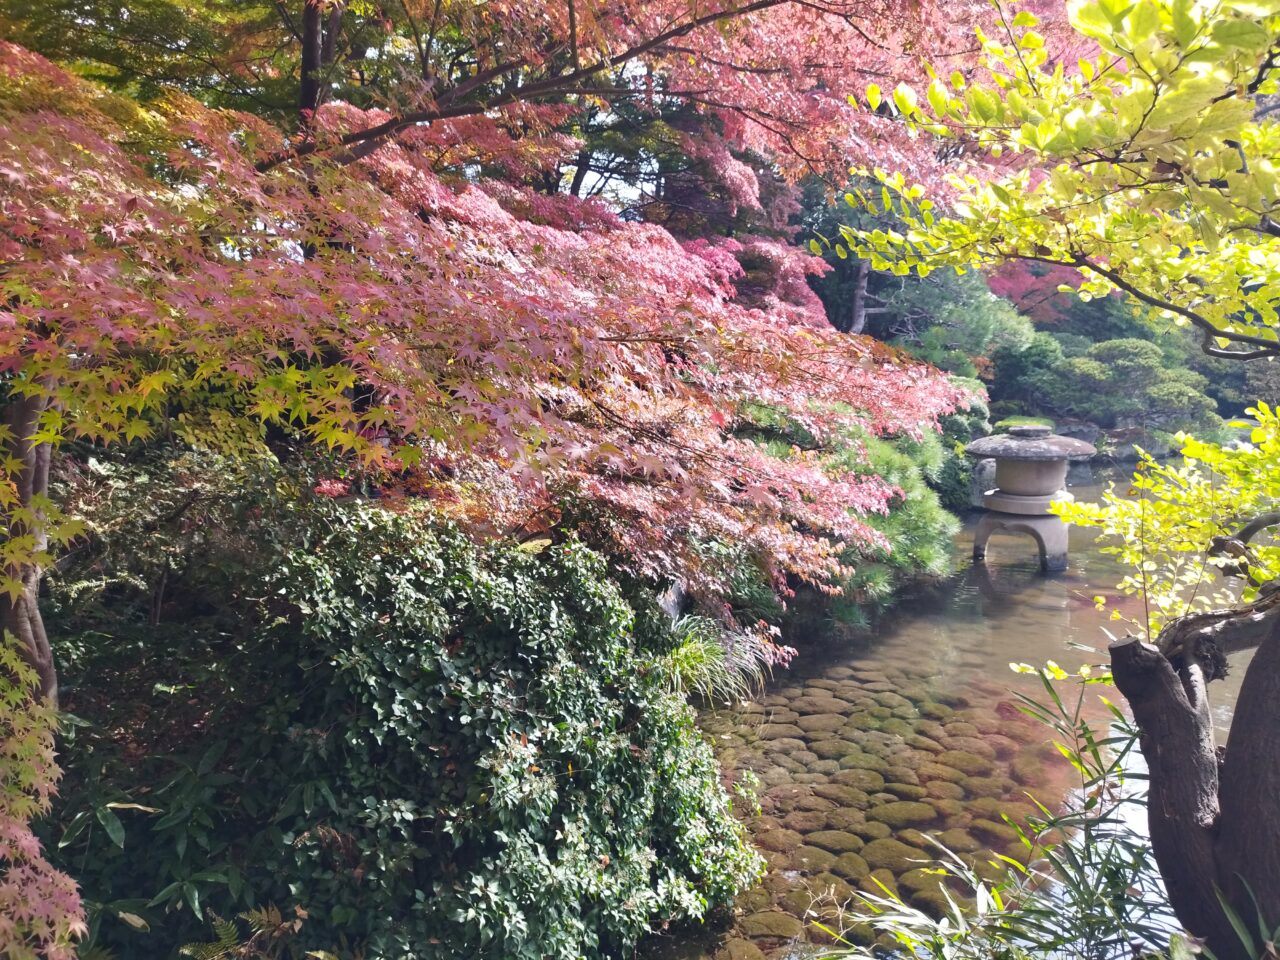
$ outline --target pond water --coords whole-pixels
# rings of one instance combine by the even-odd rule
[[[1024,850],[1002,813],[1018,820],[1034,812],[1027,793],[1052,807],[1076,784],[1044,729],[1019,713],[1013,691],[1042,694],[1038,678],[1012,673],[1009,663],[1055,660],[1067,669],[1106,661],[1104,627],[1122,631],[1091,599],[1100,593],[1127,612],[1137,611],[1137,599],[1115,601],[1116,561],[1100,552],[1089,530],[1071,530],[1071,565],[1062,575],[1042,575],[1029,537],[994,537],[985,564],[970,560],[973,520],[955,539],[955,573],[942,582],[913,589],[868,637],[844,637],[833,627],[827,636],[795,639],[800,651],[790,670],[779,672],[759,699],[738,708],[705,712],[702,727],[715,746],[728,777],[751,769],[759,779],[761,813],[747,823],[770,868],[762,883],[739,897],[732,929],[696,938],[659,938],[652,955],[723,960],[804,957],[827,938],[805,917],[814,900],[844,902],[857,888],[878,893],[877,879],[926,910],[942,903],[938,876],[920,869],[931,855],[926,832],[981,864],[998,852],[1017,857]],[[1212,692],[1220,725],[1227,724],[1235,692],[1218,683]],[[1101,488],[1091,483],[1072,487],[1078,499],[1095,499]]]

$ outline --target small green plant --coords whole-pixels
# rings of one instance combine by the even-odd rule
[[[687,615],[674,622],[670,630],[677,639],[675,647],[658,661],[658,668],[665,676],[672,692],[686,696],[695,695],[703,700],[736,703],[746,699],[764,683],[768,669],[767,663],[755,655],[747,640],[737,636],[732,636],[719,624],[707,616]]]
[[[900,957],[921,960],[1017,960],[1052,957],[1062,960],[1122,960],[1166,942],[1174,928],[1150,862],[1149,843],[1131,829],[1126,816],[1143,803],[1142,781],[1129,770],[1136,734],[1122,713],[1104,697],[1099,698],[1111,718],[1104,733],[1089,715],[1087,691],[1110,678],[1087,668],[1075,675],[1076,697],[1064,698],[1056,685],[1070,676],[1053,662],[1041,670],[1016,664],[1017,671],[1039,673],[1045,696],[1018,695],[1022,711],[1045,725],[1077,776],[1076,788],[1065,809],[1057,812],[1038,802],[1039,816],[1029,818],[1026,828],[1005,817],[1018,833],[1026,853],[985,864],[941,846],[934,869],[944,878],[947,908],[940,917],[909,905],[891,891],[858,895],[858,904],[845,910],[838,924],[828,930],[840,943],[827,957],[878,957],[881,947],[853,944],[848,931],[869,926]]]

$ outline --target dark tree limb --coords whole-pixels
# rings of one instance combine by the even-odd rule
[[[865,328],[867,317],[867,288],[870,275],[870,261],[859,259],[857,266],[849,326],[847,332],[854,334],[861,334]]]
[[[309,125],[312,116],[319,105],[320,91],[320,77],[322,54],[322,11],[319,0],[304,0],[302,20],[301,55],[301,74],[298,106],[304,125]]]
[[[1223,909],[1224,902],[1253,929],[1259,918],[1271,928],[1280,922],[1280,674],[1280,593],[1272,592],[1245,610],[1212,612],[1174,620],[1162,633],[1159,648],[1130,637],[1111,646],[1113,676],[1133,711],[1150,775],[1148,810],[1152,847],[1176,915],[1189,932],[1204,939],[1218,960],[1254,960]],[[1224,672],[1219,668],[1226,649],[1257,647],[1238,698],[1225,754],[1218,756],[1207,696],[1207,683]]]
[[[1204,692],[1203,670],[1193,663],[1180,674],[1158,648],[1130,637],[1111,645],[1112,669],[1116,684],[1128,701],[1141,732],[1141,744],[1150,772],[1148,807],[1152,845],[1174,911],[1194,935],[1220,940],[1226,923],[1215,894],[1216,867],[1214,834],[1219,812],[1217,755]]]

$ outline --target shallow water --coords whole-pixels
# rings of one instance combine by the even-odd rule
[[[696,942],[659,945],[658,955],[741,960],[805,956],[826,939],[808,912],[824,913],[859,889],[880,893],[877,880],[924,909],[940,905],[939,877],[921,869],[932,854],[924,833],[936,834],[949,847],[981,864],[997,853],[1018,856],[1024,849],[1002,814],[1018,820],[1034,812],[1027,794],[1055,807],[1076,783],[1043,728],[1018,712],[1014,691],[1042,695],[1038,678],[1011,672],[1011,661],[1039,665],[1053,659],[1069,670],[1106,660],[1107,629],[1123,632],[1092,600],[1098,594],[1131,615],[1140,601],[1114,596],[1120,567],[1098,549],[1089,530],[1072,529],[1070,569],[1060,575],[1042,575],[1030,538],[993,537],[984,564],[970,560],[973,521],[955,538],[955,573],[943,582],[914,589],[867,637],[851,638],[834,626],[821,637],[797,638],[800,652],[789,670],[778,673],[759,700],[732,710],[709,711],[702,727],[716,748],[728,777],[750,769],[759,779],[761,813],[747,821],[754,838],[770,863],[764,882],[738,899],[733,929]],[[1223,728],[1229,719],[1235,689],[1214,689],[1215,713]],[[1078,499],[1094,499],[1101,489],[1093,484],[1072,487]]]

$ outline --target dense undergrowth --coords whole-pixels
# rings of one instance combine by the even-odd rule
[[[282,957],[317,949],[364,957],[608,957],[621,955],[656,924],[706,917],[756,876],[761,863],[732,812],[731,794],[695,725],[687,695],[744,690],[766,667],[743,633],[701,613],[674,618],[659,608],[655,586],[629,580],[573,532],[559,530],[526,542],[476,542],[419,500],[367,494],[332,498],[308,471],[160,447],[111,457],[85,454],[63,473],[60,494],[87,522],[87,532],[48,581],[49,622],[58,639],[69,719],[61,755],[67,773],[43,833],[55,862],[78,880],[88,907],[92,956],[168,957],[185,944],[268,929]],[[903,490],[892,511],[874,520],[887,545],[875,554],[851,555],[846,598],[820,606],[844,622],[863,622],[909,574],[942,571],[953,521],[929,486],[952,454],[943,440],[863,439],[869,467]],[[729,621],[780,624],[790,612],[731,545],[710,546],[738,565]]]
[[[225,463],[186,456],[114,472],[112,503],[133,502],[141,486],[188,478],[187,493],[130,516],[106,508],[97,516],[104,552],[52,587],[57,628],[66,639],[67,708],[76,716],[63,755],[68,770],[48,839],[90,903],[94,943],[122,957],[164,957],[186,942],[206,938],[205,919],[273,905],[299,924],[291,943],[367,957],[618,956],[655,922],[703,915],[754,876],[759,862],[732,816],[715,762],[661,667],[679,637],[647,613],[637,614],[596,554],[578,542],[478,546],[423,506],[296,497],[299,478],[271,470],[228,476]]]

